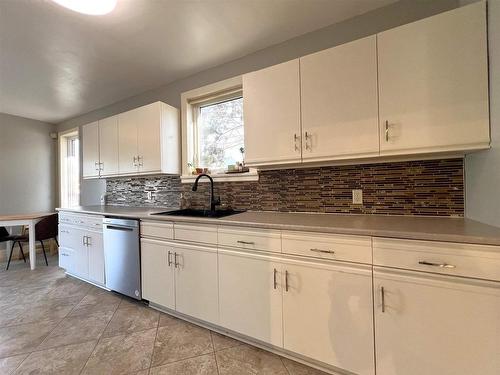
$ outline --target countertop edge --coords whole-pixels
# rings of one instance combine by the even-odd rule
[[[451,242],[481,245],[496,246],[500,246],[500,238],[491,238],[474,235],[465,235],[445,233],[431,233],[404,231],[398,231],[383,229],[341,228],[333,226],[322,226],[257,222],[259,221],[238,220],[232,215],[233,219],[219,218],[200,218],[175,216],[158,216],[151,214],[153,211],[160,212],[166,210],[163,208],[144,208],[144,211],[150,213],[123,213],[65,208],[56,208],[57,211],[108,216],[139,219],[145,221],[156,221],[179,222],[198,224],[212,224],[282,230],[325,233],[389,238],[428,241]],[[120,209],[123,207],[116,206]]]

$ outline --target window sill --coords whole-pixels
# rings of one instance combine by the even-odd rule
[[[253,170],[244,173],[236,174],[217,174],[209,175],[213,178],[214,182],[238,182],[255,181],[259,181],[259,176],[257,170]],[[181,175],[181,183],[193,183],[197,177],[197,175]],[[200,183],[209,181],[206,177],[199,180]]]

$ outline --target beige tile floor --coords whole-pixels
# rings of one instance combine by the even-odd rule
[[[284,375],[318,375],[324,373],[164,314],[113,293],[105,291],[65,275],[57,266],[57,258],[51,258],[49,267],[41,265],[33,272],[22,261],[13,263],[9,271],[5,271],[5,264],[0,264],[0,374],[113,374],[164,375],[170,374],[231,375],[261,374]]]

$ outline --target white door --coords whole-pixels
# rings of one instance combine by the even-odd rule
[[[84,178],[94,178],[99,177],[99,133],[98,122],[93,122],[82,127],[82,151],[83,155],[82,172]]]
[[[96,232],[90,231],[86,233],[87,237],[88,261],[89,266],[88,277],[93,282],[104,285],[105,283],[105,272],[104,255],[103,240],[103,236],[102,232]]]
[[[312,262],[288,261],[283,264],[285,289],[283,299],[284,348],[319,361],[362,375],[374,374],[373,304],[371,266],[358,266],[338,263],[334,264],[325,264]]]
[[[270,257],[241,252],[219,249],[219,293],[220,325],[224,327],[279,347],[283,347],[282,314],[282,297],[281,264],[276,262]]]
[[[117,175],[119,172],[119,160],[118,137],[118,115],[99,120],[99,150],[101,166],[101,176]]]
[[[376,267],[374,274],[375,314],[375,330],[377,373],[385,375],[468,375],[472,374],[495,375],[500,374],[500,286],[496,283],[488,283],[447,276],[438,276],[417,272],[386,272],[381,268]],[[384,296],[384,301],[382,310],[382,287]]]
[[[376,36],[371,36],[300,58],[302,133],[302,160],[315,161],[374,156],[379,154],[377,63]]]
[[[157,172],[161,171],[160,127],[161,123],[161,103],[158,102],[135,109],[138,129],[138,144],[139,172],[144,173]]]
[[[299,60],[297,59],[258,71],[243,75],[244,122],[245,130],[245,160],[248,165],[264,165],[296,163],[301,161],[300,120],[300,93],[299,70]]]
[[[70,273],[74,273],[74,250],[69,248],[65,248],[61,246],[60,246],[58,251],[59,255],[59,267],[60,267],[64,269],[68,272]]]
[[[174,267],[173,263],[173,252],[170,245],[160,241],[145,239],[141,239],[141,266],[142,288],[142,297],[152,303],[171,309],[175,309]]]
[[[218,291],[217,284],[218,280],[217,269],[217,249],[203,246],[187,245],[176,245],[171,246],[174,253],[175,279],[175,291],[176,310],[181,313],[212,323],[218,323]]]
[[[132,111],[125,112],[118,115],[118,136],[119,158],[119,174],[127,174],[136,173],[138,170],[138,163],[137,156],[138,158],[137,145],[138,130],[137,123],[138,121],[135,110],[130,110]]]
[[[380,142],[381,154],[385,155],[457,150],[488,147],[489,141],[487,43],[486,34],[486,1],[473,4],[383,32],[378,35],[378,54],[380,113]]]
[[[75,228],[73,231],[75,238],[76,243],[74,249],[74,274],[85,279],[88,279],[89,273],[89,267],[88,248],[85,243],[86,237],[88,234],[86,230],[80,229]]]

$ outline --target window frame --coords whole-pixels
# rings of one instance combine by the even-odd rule
[[[242,78],[239,76],[195,89],[181,94],[181,114],[182,136],[182,170],[181,181],[184,183],[191,183],[196,179],[197,175],[190,174],[188,163],[193,163],[199,155],[197,155],[198,151],[197,121],[198,111],[200,107],[219,103],[236,98],[243,97],[242,84]],[[258,173],[256,169],[250,169],[249,172],[235,174],[217,173],[211,174],[212,178],[217,181],[254,181],[258,180]],[[208,179],[204,179],[200,181],[208,181]]]
[[[81,152],[80,135],[77,127],[69,130],[58,133],[59,142],[58,143],[59,173],[59,207],[69,207],[66,203],[66,194],[68,174],[67,161],[68,163],[68,142],[72,139],[77,139],[79,143],[75,160],[78,162],[78,176],[77,180],[78,200],[77,205],[81,205],[81,183],[80,178],[82,165],[80,155]]]

